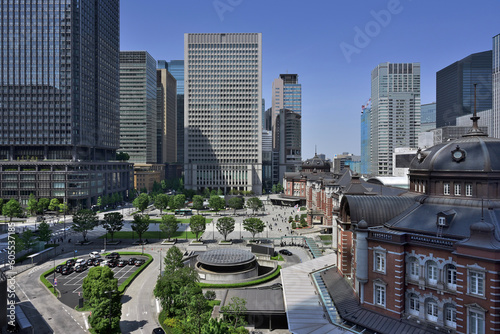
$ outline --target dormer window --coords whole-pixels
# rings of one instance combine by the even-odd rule
[[[447,223],[446,225],[446,218],[444,217],[438,217],[438,226],[442,227],[446,227]]]

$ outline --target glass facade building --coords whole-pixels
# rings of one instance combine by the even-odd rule
[[[492,108],[492,51],[486,51],[478,53],[472,54],[444,68],[436,73],[436,128],[445,126],[456,125],[456,118],[465,115],[472,114],[474,110],[474,84],[477,84],[476,100],[477,112],[487,110]]]
[[[370,174],[370,142],[371,144],[370,136],[371,138],[370,131],[370,127],[371,107],[367,106],[363,106],[362,110],[361,119],[361,156],[360,169],[360,173],[365,175]]]
[[[423,132],[437,128],[436,127],[436,103],[434,102],[435,103],[423,104],[421,106],[421,125],[420,132]]]
[[[172,60],[167,63],[167,69],[173,76],[177,81],[177,146],[177,159],[176,161],[182,164],[184,161],[184,60]]]
[[[500,34],[493,37],[492,64],[492,101],[492,126],[489,130],[489,135],[496,138],[500,138]]]
[[[128,164],[108,166],[114,172],[104,172],[108,161],[114,159],[119,145],[119,0],[99,1],[55,0],[49,1],[19,0],[5,0],[0,3],[0,113],[2,121],[0,127],[0,156],[2,172],[8,172],[10,180],[1,186],[3,198],[16,197],[24,203],[31,192],[37,197],[56,197],[74,207],[88,206],[100,195],[118,192],[124,194],[129,185]],[[63,170],[68,172],[39,174],[34,172]],[[85,175],[77,176],[79,169],[88,171]],[[63,168],[58,161],[65,161]]]
[[[184,158],[185,188],[194,190],[209,189],[220,189],[225,193],[237,191],[250,191],[257,195],[262,193],[262,74],[262,35],[258,33],[223,33],[203,34],[184,34],[185,66],[184,72],[185,86],[185,102],[184,125],[185,129]]]

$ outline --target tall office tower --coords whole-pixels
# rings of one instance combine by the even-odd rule
[[[166,69],[157,69],[157,163],[172,163],[177,161],[177,103],[176,80],[170,72]]]
[[[120,51],[120,151],[130,155],[130,162],[137,163],[157,163],[157,89],[156,60],[146,51]]]
[[[263,130],[273,131],[272,130],[272,108],[269,108],[264,112],[262,121],[263,125]]]
[[[275,125],[276,118],[282,109],[287,109],[295,112],[301,115],[302,108],[301,93],[301,84],[298,83],[298,74],[280,74],[279,78],[275,79],[272,84],[272,103],[271,107],[273,112],[272,119],[272,127],[276,126]],[[276,146],[276,138],[273,138],[273,146]]]
[[[395,148],[400,147],[416,148],[418,141],[418,134],[420,130],[420,63],[391,63],[387,62],[379,64],[371,73],[371,100],[372,104],[370,125],[371,139],[371,154],[370,158],[371,164],[370,173],[374,175],[392,175],[392,155]]]
[[[276,118],[275,125],[273,129],[273,141],[276,146],[273,146],[273,150],[279,152],[279,163],[278,178],[280,183],[283,182],[283,179],[286,172],[297,172],[302,164],[301,153],[301,116],[299,113],[286,109],[282,109]]]
[[[489,129],[489,134],[491,137],[500,138],[500,34],[493,37],[492,64],[492,93],[493,97],[492,110],[493,125],[491,129]]]
[[[272,182],[273,171],[272,160],[272,155],[273,151],[272,146],[272,131],[268,130],[263,130],[262,133],[262,179],[263,189],[267,194],[272,188],[273,183]]]
[[[474,107],[474,84],[477,84],[476,105],[478,112],[492,108],[492,51],[486,51],[478,53],[472,54],[444,68],[436,73],[436,128],[445,126],[456,125],[456,118],[465,115],[472,115]]]
[[[420,132],[423,132],[437,128],[436,127],[436,104],[434,101],[433,103],[423,104],[421,106],[421,125]],[[469,122],[470,124],[470,119]]]
[[[370,147],[371,141],[371,129],[370,125],[371,111],[371,101],[366,105],[362,105],[361,122],[361,153],[360,174],[366,175],[370,173],[370,168],[371,164],[370,160],[371,146]]]
[[[226,193],[232,190],[243,191],[251,191],[255,194],[262,194],[262,143],[261,139],[262,123],[261,103],[262,99],[261,83],[262,73],[262,33],[221,33],[201,34],[185,34],[185,111],[184,120],[185,132],[184,155],[185,188],[190,189],[221,189]]]
[[[119,144],[119,0],[89,1],[59,0],[50,2],[25,0],[21,1],[2,1],[0,5],[0,64],[1,68],[0,111],[2,122],[0,129],[1,198],[19,198],[24,205],[31,193],[38,197],[56,198],[67,203],[73,208],[87,207],[96,202],[98,196],[117,193],[124,197],[130,185],[130,164],[113,162]]]
[[[177,81],[177,146],[177,157],[176,161],[181,164],[185,163],[184,162],[184,60],[172,60],[169,62],[167,62],[167,69],[173,76]]]

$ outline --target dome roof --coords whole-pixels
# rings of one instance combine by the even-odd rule
[[[307,160],[302,164],[302,168],[305,169],[328,170],[330,170],[331,166],[330,166],[329,162],[322,159],[315,154],[316,155],[312,158]]]
[[[500,139],[488,137],[481,135],[467,135],[456,140],[434,146],[424,151],[419,150],[417,154],[410,164],[410,171],[446,172],[450,171],[457,172],[475,171],[480,172],[485,172],[500,171]]]

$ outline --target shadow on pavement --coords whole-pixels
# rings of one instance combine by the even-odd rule
[[[122,331],[122,333],[130,333],[137,330],[142,329],[143,326],[147,324],[147,322],[146,320],[138,321],[130,321],[124,320],[126,321],[121,320],[123,321],[120,321],[120,327]]]
[[[18,304],[22,309],[34,329],[37,334],[51,334],[55,332],[52,329],[33,305],[30,301],[25,301]],[[50,318],[46,320],[52,320]]]

